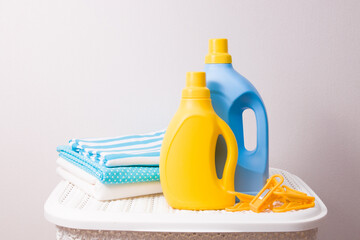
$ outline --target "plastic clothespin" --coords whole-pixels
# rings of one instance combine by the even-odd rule
[[[225,210],[230,212],[245,211],[249,211],[250,209],[250,203],[254,197],[254,196],[246,194],[235,192],[230,192],[234,195],[241,201],[235,205],[231,207],[226,208]]]
[[[281,212],[285,212],[293,210],[298,210],[303,209],[310,208],[315,206],[315,202],[305,202],[301,203],[297,202],[287,201],[281,206],[279,207],[275,207],[271,210],[274,212],[280,213]]]
[[[285,186],[282,186],[274,192],[274,195],[278,197],[276,198],[282,199],[286,199],[287,201],[300,202],[314,202],[315,198],[304,193],[290,188],[290,187],[283,185]]]
[[[304,193],[293,189],[287,186],[283,185],[284,179],[281,175],[273,175],[267,182],[261,191],[254,197],[254,196],[236,192],[228,192],[239,198],[240,201],[241,202],[231,207],[225,209],[231,212],[251,210],[258,213],[268,209],[278,213],[292,210],[296,210],[309,208],[315,206],[315,198]]]
[[[274,192],[280,187],[284,180],[283,176],[276,174],[271,177],[267,182],[263,188],[253,199],[250,203],[250,209],[255,212],[259,213],[268,208],[272,209],[272,206],[273,202],[277,200],[278,196],[274,195]]]
[[[276,198],[280,201],[283,202],[283,206],[277,207],[272,208],[272,211],[277,212],[284,212],[292,210],[296,210],[308,208],[316,206],[315,205],[315,198],[304,193],[290,188],[291,187],[285,186],[281,186],[281,187],[277,189],[274,193],[274,195],[278,197]]]
[[[295,195],[299,194],[297,195],[307,196],[307,194],[293,189],[285,185],[282,185],[282,186],[276,189],[275,192],[278,193],[285,193]]]

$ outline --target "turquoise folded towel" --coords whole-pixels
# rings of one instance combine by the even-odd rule
[[[160,151],[162,142],[165,133],[164,129],[159,131],[142,134],[128,135],[106,138],[92,138],[74,139],[70,140],[69,144],[75,152],[77,152],[83,156],[97,162],[101,165],[110,167],[125,166],[134,166],[138,165],[147,166],[159,166]]]
[[[148,166],[144,167],[140,166],[134,166],[108,167],[100,164],[99,162],[91,160],[91,159],[76,152],[69,146],[59,146],[57,149],[60,157],[66,160],[97,178],[101,183],[106,184],[113,184],[134,183],[143,182],[160,181],[159,166]]]

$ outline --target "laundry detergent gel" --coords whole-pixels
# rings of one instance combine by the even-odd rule
[[[268,124],[266,111],[262,100],[259,94],[253,85],[246,79],[234,70],[231,57],[228,53],[227,39],[209,39],[209,52],[205,60],[205,70],[207,78],[207,86],[210,90],[212,103],[215,111],[231,128],[236,138],[238,146],[238,157],[235,176],[235,191],[255,195],[262,189],[268,177]],[[255,149],[251,151],[247,150],[244,145],[243,122],[243,112],[247,109],[252,109],[255,113],[257,129],[257,145]],[[223,163],[217,158],[216,160],[218,175],[221,176]],[[217,153],[220,152],[226,154],[225,147],[221,148],[221,144],[218,144]]]
[[[186,78],[186,87],[183,89],[181,102],[178,110],[167,128],[163,141],[160,156],[160,176],[162,189],[165,197],[170,206],[179,209],[198,210],[223,209],[233,206],[235,202],[234,189],[234,177],[237,160],[237,145],[235,137],[228,125],[219,117],[216,114],[212,107],[209,89],[206,87],[205,72],[188,72]],[[217,176],[215,162],[215,150],[219,134],[224,137],[227,147],[227,156],[221,180]]]

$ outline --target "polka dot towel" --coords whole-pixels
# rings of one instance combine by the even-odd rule
[[[113,184],[132,183],[145,182],[158,181],[160,180],[159,171],[159,167],[155,166],[134,166],[112,167],[108,167],[101,165],[96,161],[90,159],[76,152],[69,146],[59,146],[57,149],[60,157],[66,160],[94,176],[103,184]]]

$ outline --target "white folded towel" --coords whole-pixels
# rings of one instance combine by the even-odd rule
[[[124,184],[102,184],[98,179],[81,169],[67,161],[61,158],[58,158],[57,163],[60,166],[57,168],[57,172],[61,177],[77,186],[85,192],[93,197],[98,200],[111,200],[138,196],[158,193],[162,192],[161,186],[159,181],[151,182],[130,183]]]

